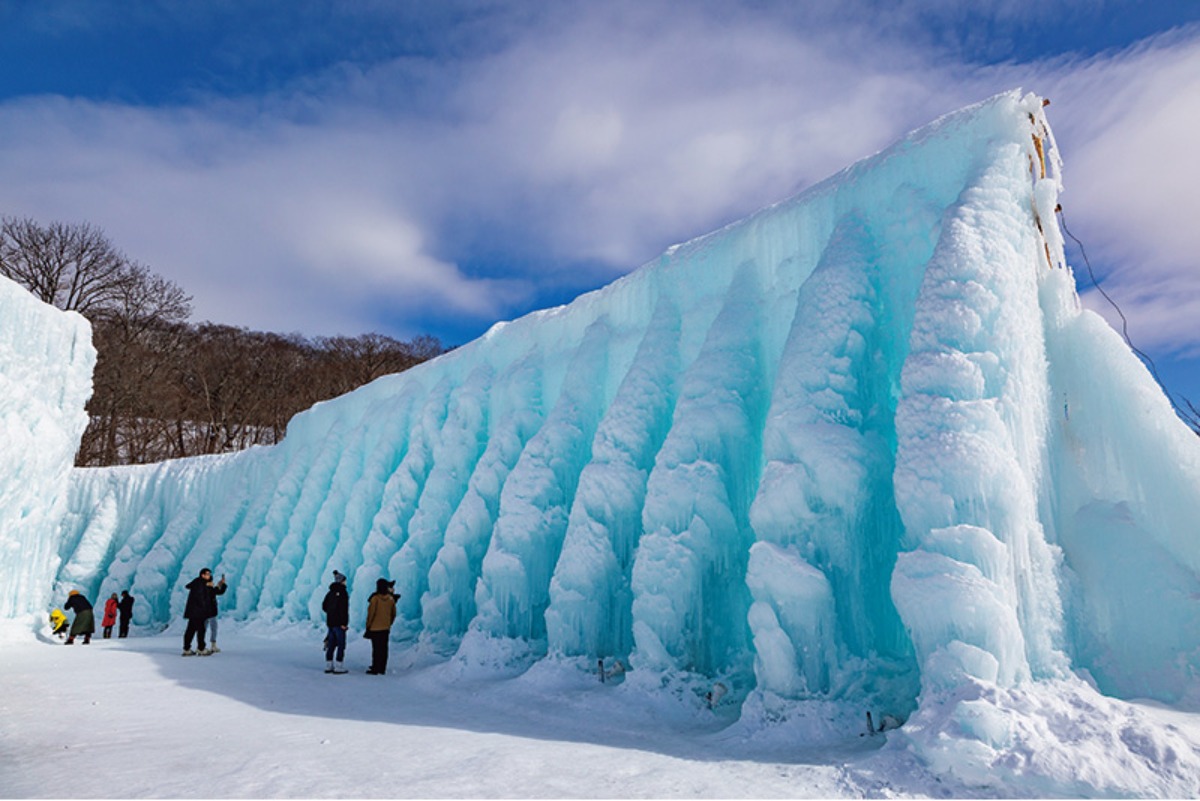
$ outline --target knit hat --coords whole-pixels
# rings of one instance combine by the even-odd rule
[[[389,581],[384,578],[379,578],[377,581],[377,592],[390,592],[393,587],[394,587],[395,581]]]
[[[347,577],[343,574],[337,570],[333,570],[333,574],[335,581],[341,583],[345,583]]]

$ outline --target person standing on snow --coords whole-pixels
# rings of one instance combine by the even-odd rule
[[[131,620],[132,610],[135,600],[127,591],[122,591],[118,605],[119,621],[119,638],[123,638],[127,637]]]
[[[388,656],[388,643],[390,636],[390,629],[396,617],[396,596],[393,592],[394,582],[380,577],[377,581],[377,590],[369,598],[365,636],[372,641],[372,665],[366,672],[371,675],[385,675]]]
[[[117,620],[118,607],[117,594],[113,592],[105,603],[102,621],[102,635],[105,640],[111,638],[113,628]]]
[[[74,644],[75,637],[81,634],[84,636],[83,644],[90,644],[90,638],[95,629],[93,606],[78,590],[70,590],[68,599],[64,605],[64,609],[73,610],[75,615],[65,644],[69,645]]]
[[[344,667],[344,658],[348,625],[348,612],[349,600],[346,584],[346,576],[335,569],[333,572],[334,580],[330,585],[322,604],[322,610],[326,613],[327,631],[325,656],[327,663],[325,673],[342,674],[347,672]],[[334,660],[336,650],[336,666]]]
[[[223,573],[218,583],[214,586],[210,577],[208,584],[210,605],[207,621],[209,636],[209,643],[208,654],[221,652],[216,643],[218,628],[217,620],[218,608],[217,596],[224,594],[228,586]]]
[[[188,595],[185,606],[184,615],[188,622],[184,637],[184,645],[183,656],[190,656],[198,654],[190,648],[194,637],[197,641],[198,651],[202,656],[212,653],[206,648],[205,637],[206,622],[210,614],[215,613],[216,604],[213,592],[211,570],[206,567],[201,570],[198,576],[187,584]]]

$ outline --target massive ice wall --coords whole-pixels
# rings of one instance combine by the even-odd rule
[[[163,625],[181,612],[184,583],[206,564],[231,582],[223,614],[240,619],[316,620],[332,569],[350,574],[356,624],[378,576],[394,577],[401,596],[395,638],[427,651],[472,660],[523,664],[546,655],[627,659],[640,674],[726,681],[737,699],[754,689],[760,699],[876,698],[893,711],[911,709],[918,695],[973,678],[1010,686],[1083,668],[1111,693],[1178,697],[1200,664],[1199,551],[1186,526],[1200,517],[1200,444],[1173,415],[1151,378],[1100,319],[1080,309],[1053,215],[1061,185],[1056,151],[1039,98],[1010,93],[943,118],[793,199],[682,246],[600,291],[504,325],[456,351],[298,415],[281,445],[240,454],[134,468],[76,471],[61,544],[60,592],[74,585],[102,594],[129,587],[140,599],[134,622]]]
[[[57,539],[66,501],[69,472],[88,418],[83,408],[91,392],[91,377],[95,359],[89,324],[78,314],[66,313],[41,302],[7,278],[0,276],[0,578],[0,621],[44,612],[49,600],[49,580],[58,566]]]

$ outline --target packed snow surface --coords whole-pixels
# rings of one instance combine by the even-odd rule
[[[790,200],[669,252],[603,290],[494,328],[480,339],[401,375],[390,376],[296,416],[279,446],[153,466],[74,471],[61,530],[44,529],[42,542],[57,545],[61,566],[43,579],[58,598],[77,588],[93,599],[127,588],[138,599],[133,622],[146,634],[179,619],[187,582],[207,565],[230,582],[221,617],[254,625],[319,625],[321,601],[334,568],[350,575],[352,626],[360,627],[377,577],[394,578],[401,599],[393,638],[402,669],[486,676],[501,684],[562,670],[585,676],[623,664],[621,692],[705,713],[710,698],[739,732],[766,730],[799,749],[856,741],[868,710],[888,726],[886,753],[907,754],[947,781],[1005,794],[1200,794],[1200,754],[1188,729],[1160,723],[1132,698],[1192,708],[1200,665],[1200,447],[1139,361],[1101,318],[1080,308],[1054,213],[1062,187],[1058,155],[1038,97],[1011,92],[945,117]],[[19,569],[6,553],[3,576]]]
[[[65,647],[42,640],[4,641],[0,674],[0,798],[614,798],[1059,797],[1071,795],[1194,797],[1197,776],[1192,755],[1200,742],[1200,719],[1156,704],[1116,702],[1079,683],[1001,691],[992,687],[967,707],[983,716],[1004,696],[1004,718],[985,721],[994,731],[1007,721],[1014,729],[1007,759],[993,774],[965,781],[941,770],[963,739],[946,741],[929,765],[905,743],[904,730],[807,743],[797,736],[804,722],[770,726],[738,715],[735,703],[697,708],[654,689],[607,683],[547,659],[515,678],[462,670],[454,661],[395,670],[382,677],[364,675],[370,645],[360,637],[349,641],[346,676],[324,675],[319,631],[254,622],[222,625],[220,654],[180,659],[178,626],[169,631]],[[1038,771],[1063,777],[1055,785],[1038,781]]]

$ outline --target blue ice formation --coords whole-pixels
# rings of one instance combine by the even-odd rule
[[[1013,92],[946,116],[792,199],[669,251],[648,265],[569,304],[496,326],[476,342],[297,415],[279,446],[150,466],[74,471],[61,534],[55,592],[78,586],[94,597],[128,587],[138,599],[135,624],[164,624],[181,614],[184,583],[204,565],[224,574],[232,587],[221,613],[237,620],[314,621],[333,568],[351,576],[353,623],[360,625],[376,577],[394,577],[401,595],[394,639],[417,652],[512,668],[540,660],[622,658],[636,674],[707,686],[719,678],[737,699],[871,699],[903,715],[919,697],[976,679],[1004,687],[1086,673],[1109,695],[1178,699],[1200,667],[1200,551],[1193,526],[1200,517],[1200,443],[1174,415],[1161,391],[1117,335],[1079,303],[1054,213],[1061,188],[1059,158],[1038,97]]]
[[[66,491],[72,464],[88,419],[83,407],[92,391],[91,375],[95,360],[89,323],[77,313],[63,312],[40,301],[8,279],[0,275],[0,621],[35,617],[41,623],[50,602],[50,578],[58,564],[56,533],[66,509]]]

